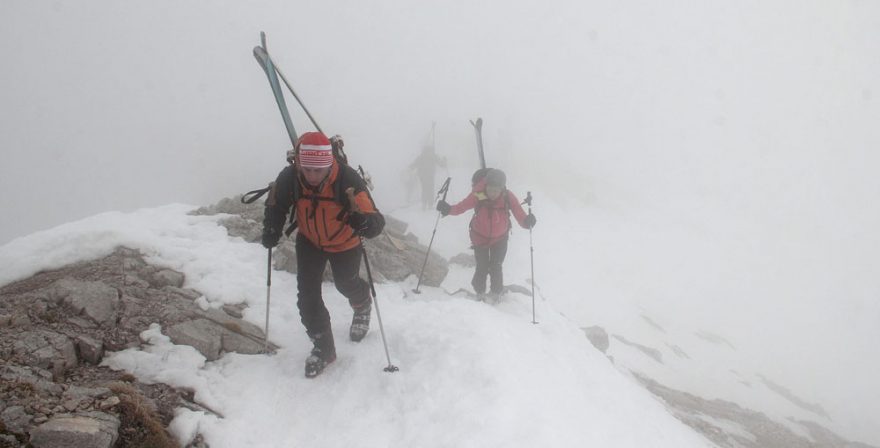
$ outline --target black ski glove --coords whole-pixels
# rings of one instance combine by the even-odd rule
[[[436,209],[436,210],[440,212],[442,216],[447,216],[451,210],[451,206],[446,201],[441,199],[437,204]]]
[[[533,228],[536,223],[536,219],[535,215],[531,214],[527,215],[524,221],[525,227],[529,229]]]
[[[272,228],[264,228],[263,231],[261,241],[262,244],[265,248],[270,249],[276,246],[281,238],[281,233]]]
[[[348,224],[353,229],[354,233],[360,236],[364,236],[367,232],[368,228],[368,217],[362,213],[354,212],[349,215]]]

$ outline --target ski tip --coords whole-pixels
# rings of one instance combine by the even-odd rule
[[[266,42],[266,35],[264,31],[260,31],[260,37],[261,45],[265,50],[267,45]]]

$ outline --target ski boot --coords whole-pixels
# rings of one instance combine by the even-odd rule
[[[311,338],[314,345],[310,355],[306,360],[305,365],[305,376],[312,379],[322,373],[325,367],[336,360],[336,355],[335,346],[332,333],[328,331],[326,332],[317,334]]]
[[[371,315],[372,304],[369,303],[359,309],[355,310],[350,328],[350,339],[355,342],[359,342],[364,339],[369,330]]]

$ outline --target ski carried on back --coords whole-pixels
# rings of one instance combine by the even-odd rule
[[[295,147],[298,135],[291,120],[289,112],[277,75],[277,70],[267,50],[265,33],[261,32],[261,46],[254,47],[253,52],[254,56],[261,67],[265,72],[268,78],[269,83],[282,117],[286,129],[293,146]]]
[[[475,129],[478,153],[481,167],[483,170],[487,167],[484,154],[482,134],[482,125],[483,123],[482,118],[477,118],[477,121],[469,121]]]

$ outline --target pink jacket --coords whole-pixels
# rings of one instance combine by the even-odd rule
[[[451,206],[449,215],[459,215],[471,209],[477,209],[470,223],[470,238],[474,246],[490,246],[507,237],[510,227],[510,218],[509,211],[512,211],[514,216],[521,227],[526,228],[524,221],[527,216],[518,199],[513,193],[505,189],[495,201],[490,201],[485,193],[485,180],[481,180],[474,187],[471,193],[459,203]]]

